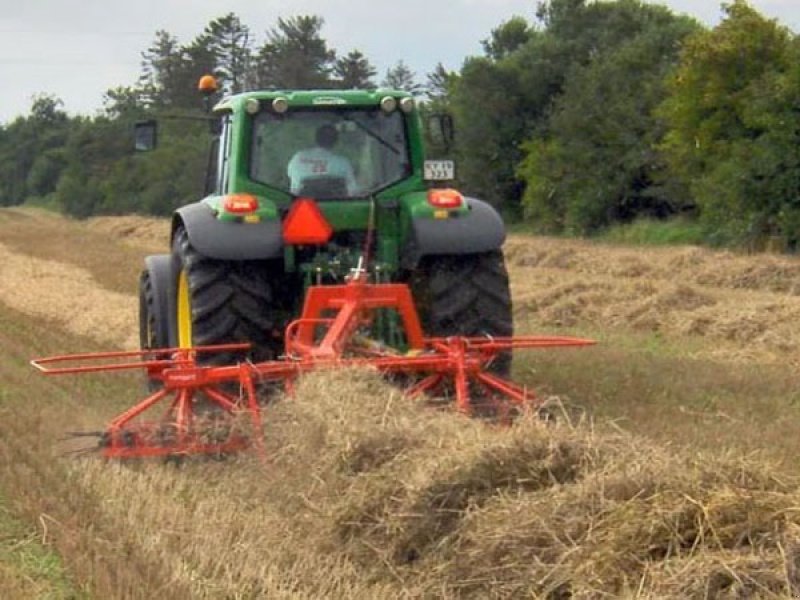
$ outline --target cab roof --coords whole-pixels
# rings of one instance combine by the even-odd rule
[[[368,90],[264,90],[244,92],[224,98],[214,106],[214,111],[237,111],[243,108],[245,102],[250,99],[271,101],[281,97],[286,99],[290,107],[353,106],[378,106],[382,98],[389,96],[397,98],[412,97],[410,93],[394,89],[382,88]]]

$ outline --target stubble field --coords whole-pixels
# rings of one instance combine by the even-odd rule
[[[132,217],[72,222],[32,209],[0,210],[0,509],[21,524],[6,536],[0,526],[0,597],[177,598],[485,598],[791,598],[800,590],[799,400],[797,370],[800,359],[800,261],[788,257],[739,255],[696,248],[648,249],[616,247],[584,242],[512,236],[506,246],[518,333],[554,332],[596,337],[601,343],[594,348],[521,354],[515,358],[514,379],[534,387],[568,415],[552,426],[528,418],[505,430],[412,403],[370,372],[341,372],[306,377],[294,397],[265,410],[266,466],[246,455],[222,462],[121,465],[65,454],[72,446],[59,440],[70,430],[96,430],[142,391],[138,376],[44,379],[28,367],[30,357],[76,351],[134,347],[136,340],[136,283],[143,255],[166,250],[168,222]],[[31,570],[19,556],[29,541],[59,556],[64,570]]]

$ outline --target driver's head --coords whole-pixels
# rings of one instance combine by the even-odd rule
[[[322,125],[317,129],[316,136],[316,142],[320,147],[328,149],[332,148],[336,143],[338,139],[338,133],[334,126],[330,125]]]

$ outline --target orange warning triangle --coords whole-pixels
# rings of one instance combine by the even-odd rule
[[[329,241],[333,233],[333,229],[327,221],[314,200],[302,197],[294,202],[283,224],[283,238],[285,243],[291,245],[322,245]]]

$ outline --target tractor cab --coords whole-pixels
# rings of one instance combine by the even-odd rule
[[[412,170],[405,119],[400,111],[387,112],[378,106],[368,107],[355,107],[349,110],[308,108],[277,113],[273,111],[259,112],[252,120],[252,135],[248,168],[250,177],[253,181],[295,196],[315,198],[319,200],[364,198],[371,196],[411,176]]]
[[[209,193],[220,195],[231,193],[250,193],[287,207],[295,197],[309,197],[319,200],[364,200],[369,198],[397,196],[412,191],[426,191],[433,179],[443,183],[455,176],[451,161],[425,161],[419,115],[414,98],[406,93],[390,90],[358,91],[265,91],[249,92],[223,99],[212,110],[222,121]]]

